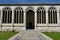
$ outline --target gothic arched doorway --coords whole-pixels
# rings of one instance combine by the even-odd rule
[[[35,26],[34,21],[34,11],[32,10],[28,10],[26,13],[26,29],[34,29]]]

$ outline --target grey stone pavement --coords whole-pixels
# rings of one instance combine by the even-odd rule
[[[42,38],[38,32],[39,31],[33,30],[25,30],[27,31],[23,31],[20,35],[22,36],[18,36],[15,40],[44,40],[44,38]]]

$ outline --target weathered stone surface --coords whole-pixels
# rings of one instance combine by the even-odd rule
[[[42,36],[40,32],[39,34],[39,31],[33,30],[26,30],[28,31],[23,31],[18,37],[17,36],[15,40],[47,40],[47,38]],[[49,38],[48,40],[50,40]],[[20,37],[20,35],[21,35],[21,36]]]

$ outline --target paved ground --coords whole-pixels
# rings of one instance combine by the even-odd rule
[[[29,30],[25,31],[23,31],[23,33],[19,34],[23,36],[19,36],[14,40],[43,40],[43,39],[38,32],[39,31],[33,30]]]

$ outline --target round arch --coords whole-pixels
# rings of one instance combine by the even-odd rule
[[[24,12],[22,8],[20,7],[16,7],[14,10],[14,23],[23,23]]]
[[[2,13],[3,18],[2,19],[2,23],[12,23],[12,11],[10,7],[4,7],[2,12],[3,14]]]
[[[45,10],[45,8],[43,7],[39,7],[38,6],[37,11],[40,10]]]
[[[11,10],[11,11],[13,10],[9,7],[5,7],[1,10]]]
[[[34,29],[35,28],[35,24],[34,21],[35,23],[34,17],[35,19],[34,12],[33,10],[28,10],[26,13],[26,29]]]
[[[49,7],[48,12],[49,10],[53,10],[57,11],[58,10],[54,7]]]
[[[30,7],[26,8],[25,12],[29,11],[30,10],[34,11],[34,8],[33,7]]]
[[[48,10],[48,23],[51,24],[57,24],[57,9],[54,7],[50,7]]]
[[[37,23],[42,24],[46,24],[46,12],[44,7],[39,7],[37,10]]]
[[[13,10],[15,11],[16,10],[23,10],[23,8],[21,7],[17,7]]]

